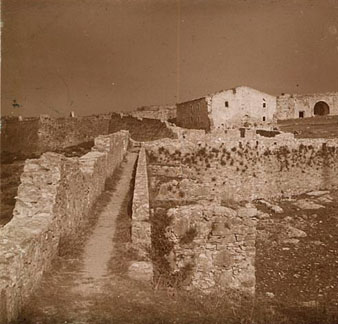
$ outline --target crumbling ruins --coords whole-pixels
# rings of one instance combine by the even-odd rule
[[[252,202],[257,199],[264,200],[289,197],[313,190],[338,188],[338,139],[295,139],[293,135],[273,130],[275,118],[300,118],[315,115],[338,114],[338,94],[303,96],[284,95],[277,98],[246,87],[240,87],[195,100],[177,105],[176,125],[168,123],[160,112],[158,119],[144,118],[120,114],[55,119],[45,116],[20,120],[13,118],[2,119],[2,153],[21,154],[25,160],[12,218],[0,231],[0,323],[6,323],[17,317],[22,307],[35,289],[65,240],[75,236],[104,187],[105,181],[112,175],[130,148],[139,151],[135,174],[131,223],[132,243],[139,254],[132,266],[139,272],[146,271],[145,278],[190,290],[197,289],[208,292],[230,288],[251,295],[255,294],[255,271],[257,220],[265,216]],[[83,142],[91,143],[91,151],[79,157],[67,157],[58,151]],[[172,107],[167,115],[173,120]]]

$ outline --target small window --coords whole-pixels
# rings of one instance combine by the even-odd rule
[[[266,103],[264,101],[263,106],[263,108],[266,108]]]
[[[304,111],[299,111],[299,118],[304,118]]]
[[[225,101],[225,107],[228,108],[229,106],[229,102],[227,101]]]
[[[266,117],[264,115],[263,117],[263,122],[267,121],[266,120]]]

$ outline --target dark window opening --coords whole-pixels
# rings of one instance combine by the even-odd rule
[[[263,103],[263,108],[266,108],[266,103]]]
[[[304,111],[299,111],[299,118],[304,118]]]
[[[266,117],[264,115],[263,118],[263,122],[266,121]]]
[[[225,107],[228,108],[229,106],[229,102],[227,101],[225,101]]]

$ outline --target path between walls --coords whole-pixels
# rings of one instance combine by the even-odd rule
[[[119,263],[127,252],[128,248],[129,215],[128,210],[132,197],[130,189],[133,182],[134,170],[138,155],[135,150],[127,153],[116,178],[119,179],[114,183],[113,188],[106,188],[96,209],[98,217],[94,228],[82,247],[74,246],[71,256],[62,257],[54,262],[53,269],[43,277],[41,286],[32,297],[31,301],[24,309],[18,323],[65,323],[85,323],[93,323],[89,316],[95,316],[95,305],[107,295],[111,296],[111,286],[116,294],[121,294],[126,289],[121,280],[123,276],[120,265],[111,265],[115,262]],[[130,290],[134,284],[130,282]]]
[[[91,293],[95,291],[100,291],[103,279],[105,279],[108,275],[108,265],[115,247],[114,239],[116,230],[117,217],[119,216],[121,207],[125,198],[128,194],[130,188],[130,184],[133,179],[133,171],[137,158],[137,153],[133,153],[129,152],[126,156],[126,160],[124,163],[120,177],[116,185],[116,190],[110,195],[108,204],[104,208],[100,214],[96,225],[91,236],[84,247],[83,258],[83,269],[81,270],[80,283],[76,289],[80,289],[84,293]]]

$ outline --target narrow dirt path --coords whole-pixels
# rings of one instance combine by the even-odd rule
[[[117,218],[119,215],[122,204],[129,191],[133,175],[133,171],[137,157],[137,153],[128,153],[126,163],[125,161],[120,178],[116,185],[116,190],[110,195],[108,204],[104,208],[100,214],[95,229],[84,247],[83,258],[83,268],[82,270],[78,289],[82,290],[83,293],[90,293],[94,290],[96,291],[101,289],[102,281],[108,276],[108,264],[112,256],[115,244],[113,240],[115,235]]]

